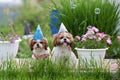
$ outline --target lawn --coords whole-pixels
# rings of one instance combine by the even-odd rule
[[[44,37],[47,38],[49,45],[49,46],[52,51],[53,46],[52,42],[53,40],[53,36],[51,35],[50,24],[49,26],[50,22],[49,16],[50,18],[50,14],[51,6],[53,9],[53,7],[50,1],[46,0],[42,0],[37,3],[38,4],[30,5],[30,4],[26,7],[27,6],[22,6],[20,9],[20,14],[16,20],[14,22],[15,33],[19,34],[21,36],[22,40],[20,43],[18,53],[16,57],[16,58],[21,59],[28,59],[27,61],[20,63],[13,60],[6,62],[0,64],[0,80],[120,80],[120,73],[119,69],[117,73],[112,73],[108,70],[103,68],[87,68],[85,67],[84,69],[79,66],[80,67],[76,70],[71,69],[67,67],[67,66],[63,64],[59,64],[59,65],[51,63],[51,61],[49,60],[40,61],[36,61],[30,59],[31,58],[32,53],[29,46],[29,39],[24,39],[22,38],[24,34],[24,20],[27,20],[32,26],[32,33],[34,34],[36,28],[39,23],[43,32]],[[9,26],[0,26],[0,32],[2,32],[5,34],[7,34],[9,32],[11,32],[11,30]],[[55,0],[57,1],[59,0]],[[29,58],[30,60],[29,62]]]
[[[50,63],[52,62],[48,60],[40,61],[32,61],[34,60],[30,61],[31,60],[27,61],[26,59],[26,61],[19,64],[16,64],[16,62],[12,60],[11,61],[3,64],[0,68],[0,79],[5,80],[112,80],[110,79],[114,80],[117,80],[115,76],[114,79],[112,79],[112,77],[113,75],[108,71],[102,68],[95,68],[91,69],[87,68],[83,70],[79,67],[79,69],[75,70],[71,69],[67,66],[63,64],[56,64]],[[118,74],[117,72],[116,74]]]

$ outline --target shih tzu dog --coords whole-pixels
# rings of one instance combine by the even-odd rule
[[[31,50],[32,52],[32,58],[36,59],[37,60],[41,59],[45,59],[49,57],[50,57],[50,47],[49,49],[47,39],[44,38],[42,31],[40,27],[40,25],[38,25],[38,26],[35,33],[33,37],[34,38],[29,41]]]
[[[52,51],[52,58],[51,56],[52,62],[53,62],[57,63],[62,62],[70,67],[75,68],[76,69],[78,64],[78,60],[72,50],[72,45],[73,47],[74,41],[73,36],[68,32],[61,32],[57,34],[54,36],[54,38],[53,43],[54,47]]]
[[[32,58],[37,59],[35,60],[44,59],[50,57],[50,48],[48,47],[48,43],[46,39],[38,40],[31,39],[30,42],[30,46],[32,53]]]

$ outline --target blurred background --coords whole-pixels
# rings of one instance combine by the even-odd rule
[[[20,32],[19,32],[20,34],[24,34],[24,32],[21,32],[22,31],[24,30],[23,28],[26,23],[27,25],[27,23],[31,25],[33,30],[34,29],[35,29],[38,24],[40,24],[42,26],[47,26],[49,17],[49,0],[0,0],[0,26],[7,26],[12,23],[13,24],[14,24],[16,28],[17,26],[21,27],[21,30],[19,30]]]
[[[52,37],[58,30],[61,21],[62,22],[63,22],[67,28],[69,32],[73,34],[74,36],[79,35],[81,36],[86,31],[86,27],[89,25],[91,25],[95,26],[101,30],[99,31],[102,31],[116,37],[118,35],[120,35],[120,32],[118,28],[120,28],[119,21],[120,15],[120,3],[119,5],[120,0],[0,0],[0,32],[5,33],[7,33],[11,31],[11,27],[13,28],[14,32],[20,35],[22,39],[22,41],[20,44],[19,51],[17,55],[18,58],[27,58],[31,57],[31,53],[32,54],[29,47],[29,38],[27,38],[30,33],[30,35],[34,34],[36,28],[38,24],[40,25],[44,36],[45,37],[48,39],[48,42],[51,49],[51,51],[53,47],[52,43],[53,37]],[[120,46],[117,44],[113,45],[112,46],[108,52],[111,57],[120,57]],[[96,14],[96,12],[98,12],[101,14]],[[97,11],[94,9],[98,9]],[[115,39],[114,42],[116,42]],[[88,7],[89,5],[89,9]]]
[[[49,18],[50,18],[51,1],[49,0],[0,0],[0,32],[8,34],[7,33],[11,30],[9,26],[12,25],[12,29],[13,28],[15,33],[20,35],[22,39],[22,42],[20,44],[19,51],[17,57],[22,58],[26,58],[31,57],[31,52],[29,46],[29,38],[28,38],[25,37],[25,40],[23,36],[25,35],[25,36],[30,34],[34,34],[36,28],[38,24],[40,25],[43,32],[44,37],[45,37],[49,40],[49,44],[51,44],[52,38],[52,33],[50,31],[50,22]]]

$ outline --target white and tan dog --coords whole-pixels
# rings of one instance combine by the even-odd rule
[[[32,53],[32,58],[37,59],[35,60],[44,59],[50,57],[50,48],[48,47],[48,43],[46,39],[38,40],[31,39],[30,42],[30,46]]]
[[[44,59],[50,57],[50,48],[48,47],[48,43],[47,39],[44,38],[41,30],[40,25],[38,25],[38,26],[35,33],[33,37],[34,38],[29,41],[31,50],[32,52],[32,58],[37,59],[35,60]]]
[[[52,62],[53,62],[57,63],[62,62],[66,64],[70,67],[75,68],[77,68],[78,64],[78,60],[72,50],[72,47],[74,43],[74,41],[73,37],[70,33],[66,32],[61,32],[57,34],[54,36],[54,38],[53,43],[54,47],[52,51],[52,58],[51,56]]]

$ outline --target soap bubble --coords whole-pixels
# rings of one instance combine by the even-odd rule
[[[100,14],[100,8],[95,8],[95,11],[94,9],[95,14]]]

